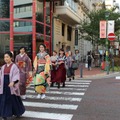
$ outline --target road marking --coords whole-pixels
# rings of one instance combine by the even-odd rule
[[[54,120],[71,120],[73,116],[72,114],[61,114],[53,113],[39,112],[30,111],[26,111],[23,115],[24,117],[33,118],[45,119]]]
[[[80,87],[78,88],[82,87],[86,87],[86,88],[90,86],[88,85],[70,85],[66,84],[66,87]]]
[[[90,82],[91,83],[93,81],[89,80],[74,80],[70,82]]]
[[[88,89],[84,89],[74,88],[68,88],[64,87],[66,88],[60,88],[60,92],[62,90],[66,90],[79,91],[86,91]],[[58,91],[58,88],[54,87],[50,87],[50,90],[56,90],[57,89]]]
[[[71,84],[82,85],[90,85],[90,83],[76,83],[70,82],[66,82],[66,84]]]
[[[62,109],[75,110],[78,108],[78,105],[62,104],[58,104],[46,103],[42,103],[32,102],[28,102],[24,101],[24,103],[23,101],[24,105],[30,107],[28,106],[33,107],[40,107],[49,108]]]
[[[120,76],[116,76],[116,80],[120,80]]]
[[[46,93],[53,94],[57,94],[61,95],[59,94],[64,95],[81,95],[79,96],[86,94],[83,92],[66,92],[54,91],[47,91]],[[27,90],[28,93],[35,93],[35,91],[31,90]]]
[[[74,101],[79,102],[83,99],[81,98],[66,97],[60,97],[50,96],[46,96],[46,98],[44,99],[49,100],[61,100],[65,101],[76,102]],[[34,99],[38,96],[35,95],[27,95],[27,98]]]

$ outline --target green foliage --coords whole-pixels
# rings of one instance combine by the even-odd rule
[[[97,43],[98,44],[105,44],[105,40],[104,39],[100,39],[99,36],[99,31],[100,27],[99,29],[99,24],[101,20],[105,20],[108,18],[105,18],[106,9],[100,9],[102,10],[93,11],[88,14],[88,18],[90,19],[90,23],[89,21],[85,21],[80,24],[80,28],[79,28],[81,32],[82,33],[86,33],[86,35],[83,34],[81,37],[87,40],[92,41],[93,44]],[[117,36],[119,34],[120,26],[120,13],[116,13],[112,10],[114,9],[110,10],[109,11],[108,10],[109,14],[108,20],[115,20],[115,32]]]

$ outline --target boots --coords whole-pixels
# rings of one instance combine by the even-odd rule
[[[58,90],[60,87],[60,83],[58,83]]]
[[[63,87],[65,87],[65,81],[63,84]]]
[[[51,84],[51,87],[55,86],[54,85],[53,81]]]

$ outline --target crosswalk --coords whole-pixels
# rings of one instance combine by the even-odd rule
[[[46,98],[42,100],[43,99],[36,99],[37,94],[35,93],[34,88],[32,85],[27,91],[27,99],[23,101],[23,105],[24,104],[26,108],[26,112],[23,115],[21,119],[22,120],[30,119],[31,120],[72,120],[72,119],[74,115],[73,113],[78,109],[78,105],[81,101],[92,81],[88,80],[75,80],[71,81],[66,81],[66,87],[64,88],[61,87],[59,90],[55,85],[55,87],[51,87],[47,93],[46,94]]]

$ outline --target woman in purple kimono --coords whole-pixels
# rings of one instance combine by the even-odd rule
[[[22,101],[20,97],[19,83],[20,77],[19,70],[17,66],[12,62],[12,53],[10,52],[6,52],[4,56],[4,60],[6,63],[6,64],[2,66],[0,73],[0,117],[4,118],[3,119],[3,120],[7,120],[8,117],[12,117],[13,115],[17,117],[21,116],[25,111],[25,109],[23,105]]]
[[[26,55],[26,51],[25,47],[21,47],[20,50],[20,54],[17,55],[15,59],[15,63],[18,65],[20,72],[20,94],[22,99],[26,99],[26,83],[29,73],[30,72],[32,68],[31,65],[31,61],[27,54]]]

